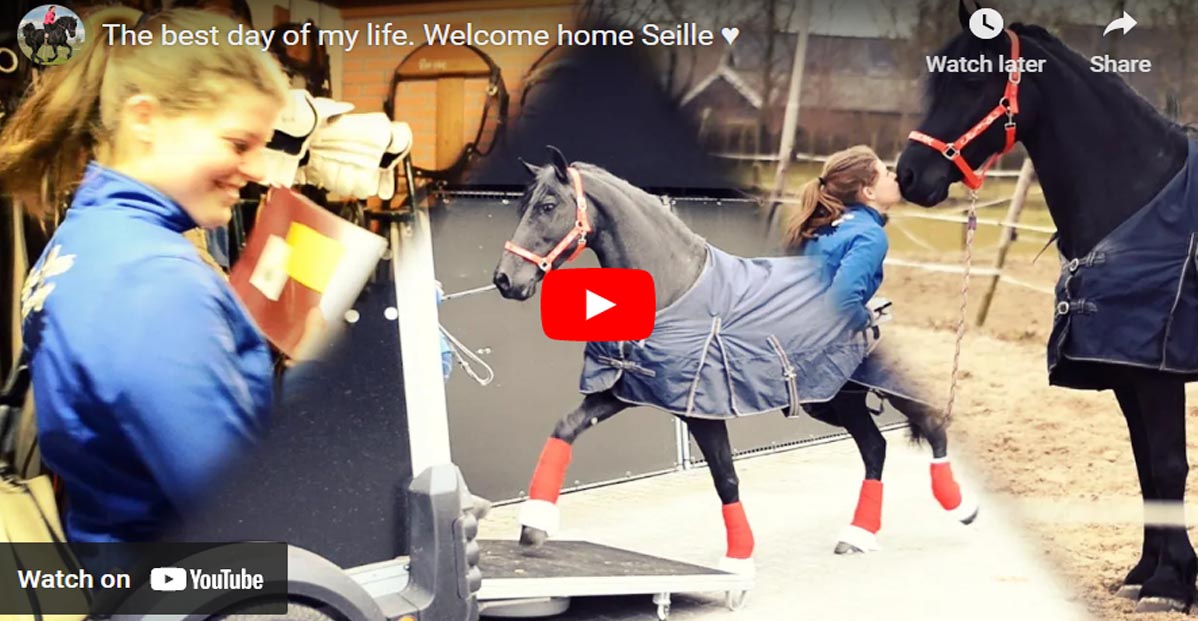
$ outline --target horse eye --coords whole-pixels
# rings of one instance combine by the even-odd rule
[[[550,212],[554,210],[557,204],[553,202],[545,202],[540,205],[541,209],[546,212]]]

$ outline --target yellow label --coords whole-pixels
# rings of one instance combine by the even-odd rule
[[[287,235],[287,244],[292,248],[287,266],[287,274],[301,284],[318,292],[324,292],[345,251],[344,246],[339,242],[323,235],[311,228],[293,221]]]

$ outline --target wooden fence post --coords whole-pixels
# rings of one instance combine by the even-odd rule
[[[982,326],[986,319],[996,291],[1010,246],[1015,240],[1016,230],[1014,225],[1018,222],[1025,203],[1034,171],[1030,157],[1025,157],[1017,181],[1000,236],[1000,240],[994,265],[994,272],[991,276],[986,290],[982,297],[976,320],[976,326]]]

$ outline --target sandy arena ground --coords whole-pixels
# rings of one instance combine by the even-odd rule
[[[1063,583],[1074,590],[1099,619],[1150,621],[1181,620],[1181,614],[1132,615],[1133,602],[1113,597],[1113,591],[1138,557],[1142,534],[1140,497],[1127,430],[1112,393],[1084,392],[1047,386],[1045,343],[1051,327],[1052,298],[1044,293],[1001,283],[986,326],[969,330],[962,353],[962,380],[951,434],[955,456],[969,460],[976,471],[985,474],[990,492],[1010,497],[1033,538],[1060,572]],[[946,395],[961,284],[960,275],[888,266],[882,294],[895,301],[896,320],[889,336],[902,342],[913,367],[923,369]],[[1034,264],[1022,256],[1009,262],[1008,273],[1024,281],[1049,288],[1055,283],[1058,267],[1056,257],[1047,254]],[[988,277],[975,277],[971,284],[969,316],[972,320]],[[903,259],[956,264],[956,254],[918,256],[904,255]],[[1187,415],[1193,430],[1198,413],[1194,392],[1189,393]],[[974,265],[991,266],[994,255],[983,252]],[[1191,432],[1189,443],[1192,473],[1197,445]],[[1192,474],[1188,494],[1195,494]]]

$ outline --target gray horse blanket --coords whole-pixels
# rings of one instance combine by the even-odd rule
[[[1062,271],[1057,284],[1054,325],[1048,346],[1048,367],[1050,384],[1086,389],[1111,389],[1103,374],[1087,372],[1087,362],[1113,363],[1180,373],[1198,380],[1198,145],[1190,141],[1186,163],[1174,178],[1148,203],[1082,257],[1062,257]]]
[[[790,414],[798,413],[800,404],[830,400],[859,367],[870,349],[872,332],[852,332],[848,327],[848,317],[835,311],[825,293],[831,282],[830,269],[817,259],[806,257],[741,259],[709,245],[705,269],[689,290],[677,301],[657,313],[653,334],[643,341],[593,342],[586,345],[580,390],[586,394],[612,389],[615,396],[626,403],[650,406],[681,415],[708,418],[729,418],[790,408]]]

